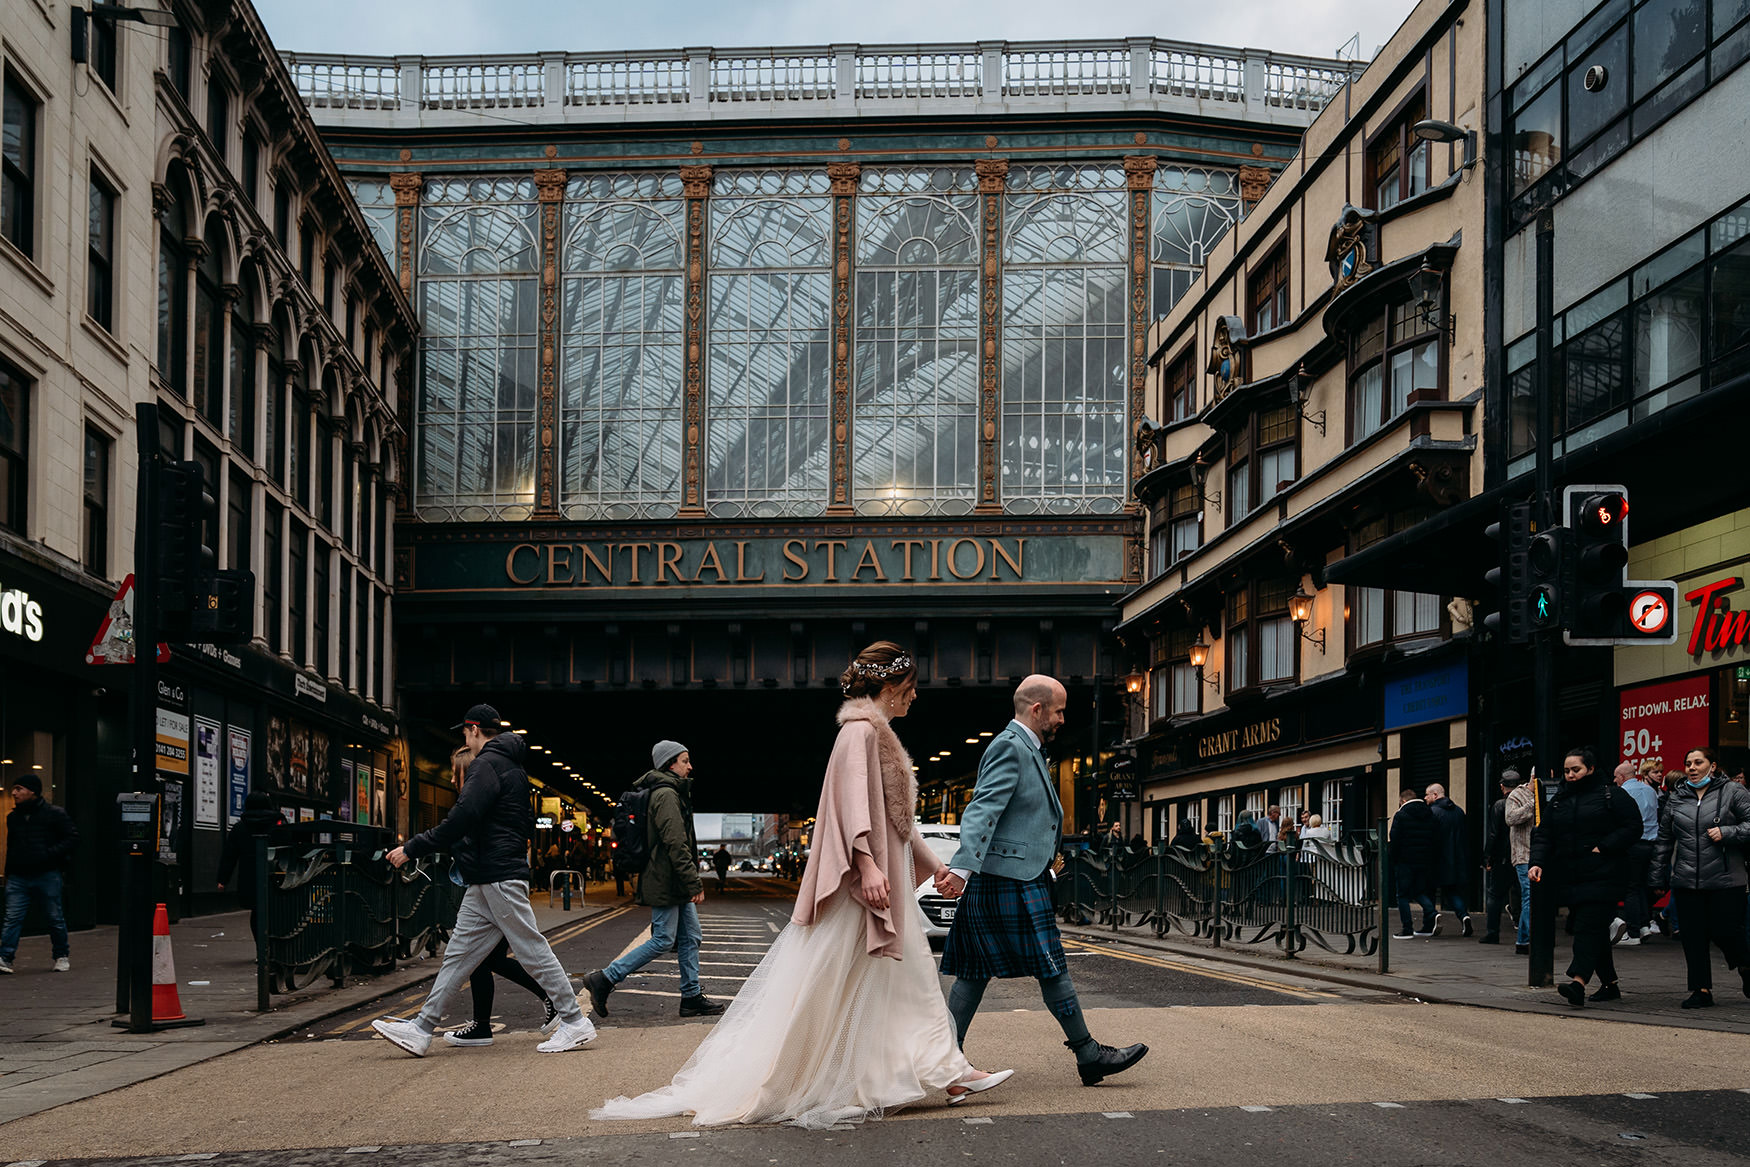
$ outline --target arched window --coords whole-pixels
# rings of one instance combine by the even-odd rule
[[[678,174],[594,174],[571,179],[567,189],[562,267],[560,398],[560,507],[569,517],[615,519],[672,517],[680,501],[684,282],[684,203]]]
[[[224,232],[217,217],[208,220],[205,235],[205,249],[196,273],[194,303],[193,401],[198,414],[217,430],[222,430],[224,423],[224,376],[228,361],[224,343],[224,315],[222,293],[224,254]]]
[[[1153,198],[1153,314],[1164,317],[1199,277],[1210,251],[1242,214],[1235,171],[1164,165],[1155,171]]]
[[[857,510],[865,514],[965,514],[975,506],[978,468],[979,202],[974,174],[964,168],[870,170],[863,171],[857,200],[856,373],[853,434],[854,497]]]
[[[238,270],[238,294],[231,307],[230,387],[227,432],[235,451],[251,461],[257,461],[256,436],[257,385],[256,362],[257,275],[253,265],[246,260]]]
[[[166,187],[171,192],[170,201],[159,218],[157,365],[160,376],[170,389],[180,397],[187,394],[188,255],[185,241],[188,235],[186,182],[179,166],[167,174]]]

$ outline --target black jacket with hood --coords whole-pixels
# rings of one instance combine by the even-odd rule
[[[1681,787],[1667,798],[1660,814],[1655,873],[1668,874],[1668,886],[1673,889],[1698,890],[1742,889],[1746,886],[1745,845],[1750,843],[1750,792],[1716,772],[1708,785],[1697,792]],[[1715,843],[1707,833],[1716,826],[1721,830],[1722,840]]]
[[[1543,879],[1551,883],[1566,904],[1615,903],[1621,898],[1627,883],[1627,853],[1640,838],[1642,826],[1639,808],[1631,796],[1617,788],[1608,775],[1596,771],[1579,780],[1563,782],[1531,836],[1531,865],[1543,868]]]
[[[404,849],[413,859],[446,849],[453,855],[465,883],[471,885],[533,879],[526,851],[535,820],[530,783],[522,765],[526,749],[520,736],[505,731],[486,741],[469,767],[458,800],[441,823],[409,840]]]
[[[7,876],[35,877],[66,869],[80,838],[71,818],[64,809],[45,801],[40,795],[12,810],[7,817],[7,848],[4,869]]]

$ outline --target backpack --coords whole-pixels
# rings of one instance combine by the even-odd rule
[[[650,853],[648,838],[648,813],[652,790],[633,788],[621,797],[616,807],[612,823],[612,832],[615,843],[614,857],[616,868],[624,874],[640,874],[648,864]]]

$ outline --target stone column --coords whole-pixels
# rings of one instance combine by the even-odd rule
[[[560,215],[566,187],[567,171],[545,168],[534,173],[540,209],[541,235],[541,292],[538,347],[540,367],[537,412],[537,457],[534,519],[555,520],[559,518],[555,443],[557,434],[557,351],[558,345],[557,270],[560,261],[559,248]]]
[[[1151,232],[1151,191],[1158,160],[1154,155],[1125,156],[1124,165],[1130,201],[1131,244],[1130,265],[1130,359],[1130,378],[1126,427],[1126,434],[1134,434],[1145,413],[1145,397],[1147,366],[1147,335],[1151,317],[1149,312]],[[1144,469],[1141,459],[1132,458],[1131,478],[1139,477]],[[1129,505],[1136,506],[1133,497]]]
[[[413,248],[416,216],[424,183],[423,175],[415,173],[398,173],[390,176],[390,184],[396,198],[396,263],[401,287],[405,294],[412,295],[414,271]]]
[[[828,163],[834,214],[833,263],[833,320],[831,494],[827,514],[848,515],[854,513],[850,485],[851,463],[849,439],[851,430],[852,374],[851,324],[853,255],[855,228],[855,198],[861,166],[854,162]]]
[[[980,480],[977,512],[1001,513],[998,489],[998,461],[999,391],[1001,376],[1001,251],[1004,195],[1009,164],[1008,159],[979,159],[974,163],[982,204],[980,346],[981,350],[979,456]]]
[[[713,172],[709,165],[680,167],[686,206],[686,250],[683,400],[683,475],[680,517],[702,517],[706,514],[703,499],[703,425],[705,305],[704,288],[709,191]]]

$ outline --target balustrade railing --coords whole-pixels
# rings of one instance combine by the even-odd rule
[[[432,856],[395,870],[384,857],[395,841],[386,829],[332,821],[283,827],[257,842],[257,1009],[269,1010],[273,994],[295,991],[325,976],[338,986],[348,974],[383,972],[422,951],[432,953],[453,927],[464,889],[448,880],[449,856]]]
[[[1139,854],[1124,848],[1067,850],[1055,887],[1059,914],[1066,923],[1147,932],[1160,939],[1174,933],[1215,944],[1272,944],[1291,959],[1311,943],[1337,954],[1375,956],[1381,940],[1381,883],[1377,842],[1370,836],[1359,841],[1339,844],[1318,840],[1265,849],[1201,847],[1194,851],[1161,846]]]
[[[1366,64],[1139,38],[1127,40],[699,49],[611,53],[556,53],[454,57],[371,57],[287,52],[283,57],[300,95],[312,109],[346,111],[549,109],[551,116],[565,116],[565,110],[675,104],[699,107],[856,100],[975,101],[1046,98],[1123,100],[1169,98],[1317,114]]]

